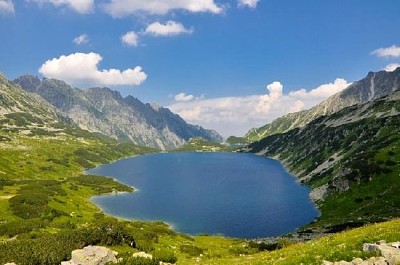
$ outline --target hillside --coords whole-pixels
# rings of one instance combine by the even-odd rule
[[[172,151],[177,152],[226,152],[234,150],[234,149],[219,143],[207,141],[200,137],[195,137],[197,138],[192,138],[184,145]]]
[[[328,115],[336,112],[346,107],[377,99],[383,96],[388,95],[399,89],[400,85],[400,67],[398,69],[392,72],[381,71],[376,73],[371,72],[363,79],[350,85],[350,86],[341,92],[332,96],[311,109],[288,114],[275,120],[274,121],[259,128],[252,129],[246,134],[245,138],[250,142],[256,141],[273,134],[283,133],[293,129],[302,127],[315,119],[324,115]]]
[[[125,258],[120,264],[129,264],[133,252],[144,251],[153,255],[155,265],[159,261],[182,264],[252,264],[260,262],[267,264],[320,264],[323,259],[331,261],[343,259],[350,260],[354,257],[369,257],[360,250],[363,243],[381,240],[396,241],[399,237],[399,219],[325,237],[305,243],[294,243],[290,237],[283,239],[276,245],[207,235],[191,237],[173,232],[166,224],[158,222],[136,222],[120,220],[106,216],[88,200],[91,196],[118,191],[132,191],[133,189],[108,178],[96,176],[82,175],[83,169],[131,155],[145,154],[154,150],[120,142],[100,134],[94,134],[79,128],[50,104],[36,96],[26,92],[0,75],[1,121],[0,138],[0,264],[11,262],[21,265],[28,264],[59,264],[63,260],[69,260],[72,250],[89,245],[105,245],[120,253],[117,258]],[[338,128],[360,122],[369,126],[367,132],[373,132],[375,121],[383,128],[376,142],[366,143],[362,138],[358,144],[366,150],[382,145],[387,146],[378,154],[380,169],[394,171],[387,178],[377,175],[367,181],[363,179],[360,188],[369,189],[369,193],[361,190],[346,198],[349,202],[326,200],[321,207],[325,217],[324,205],[336,203],[345,211],[354,210],[352,203],[362,205],[369,212],[370,220],[378,220],[374,213],[387,217],[396,215],[398,187],[398,165],[387,161],[398,161],[399,147],[397,143],[399,133],[393,129],[398,128],[399,96],[397,91],[392,96],[375,101],[322,118],[323,125],[310,128],[310,134],[328,127]],[[204,146],[213,148],[219,146],[197,138],[192,140],[193,146]],[[375,181],[381,185],[372,193],[370,183]],[[279,151],[287,150],[291,151],[289,144]],[[314,185],[314,176],[308,181]],[[265,251],[275,248],[281,248],[275,251]],[[328,145],[325,152],[331,152]],[[373,203],[371,208],[365,202]],[[336,214],[337,210],[333,209],[332,214]],[[141,259],[134,262],[146,262]]]
[[[388,96],[345,108],[333,114],[319,117],[303,127],[294,129],[284,133],[276,134],[264,138],[249,145],[247,151],[277,158],[283,162],[287,168],[297,176],[301,182],[313,188],[311,196],[317,203],[323,214],[314,226],[321,225],[333,231],[341,227],[362,225],[364,223],[386,220],[400,215],[400,184],[399,180],[400,164],[400,93],[398,89]]]
[[[64,82],[59,80],[45,78],[41,80],[34,76],[24,75],[13,81],[27,91],[41,96],[81,128],[93,132],[98,132],[116,139],[120,141],[129,141],[139,145],[148,146],[163,149],[169,149],[178,147],[182,145],[192,137],[200,137],[212,141],[222,141],[222,137],[214,131],[206,130],[198,126],[188,124],[180,117],[172,112],[168,109],[151,104],[145,104],[131,96],[123,98],[119,92],[113,91],[107,88],[91,88],[84,90],[72,87]]]

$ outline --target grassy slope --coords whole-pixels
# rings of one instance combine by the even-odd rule
[[[51,220],[42,228],[35,228],[27,234],[22,233],[19,238],[22,243],[27,244],[37,252],[42,251],[39,246],[41,236],[45,235],[46,241],[53,240],[51,235],[61,235],[88,226],[94,226],[99,230],[99,221],[103,219],[108,228],[115,220],[110,218],[98,216],[99,209],[87,200],[90,197],[113,188],[122,190],[126,188],[110,182],[98,183],[94,186],[78,180],[84,167],[73,162],[77,157],[75,151],[83,147],[87,150],[92,150],[110,160],[125,156],[139,153],[144,150],[134,148],[130,149],[125,147],[124,151],[115,151],[108,153],[111,147],[117,147],[115,142],[104,143],[94,140],[77,141],[73,138],[64,140],[61,146],[58,139],[50,139],[42,138],[34,139],[16,135],[13,141],[17,141],[21,146],[30,146],[29,153],[23,147],[22,150],[1,148],[1,156],[9,159],[8,168],[3,168],[3,178],[13,181],[3,185],[0,191],[0,227],[14,222],[19,225],[25,222],[31,222],[36,219],[24,219],[14,215],[10,208],[9,198],[19,194],[22,187],[47,179],[56,180],[67,194],[57,194],[50,197],[49,207],[69,214],[56,217]],[[123,228],[129,230],[129,234],[134,235],[137,245],[135,250],[123,242],[111,243],[110,247],[119,252],[122,257],[127,257],[136,251],[141,250],[149,252],[166,260],[171,256],[178,258],[178,264],[193,264],[199,260],[203,264],[298,264],[302,262],[308,264],[318,264],[321,259],[336,260],[364,256],[360,249],[363,242],[372,242],[382,239],[390,241],[399,239],[400,235],[398,231],[400,220],[397,220],[331,236],[303,244],[295,244],[276,251],[268,252],[260,252],[241,240],[209,236],[189,237],[177,234],[164,225],[157,223],[127,222],[120,222]],[[67,159],[69,167],[61,166],[57,163],[46,161],[49,157],[59,160]],[[14,255],[6,251],[0,254],[0,263],[11,261],[7,254]],[[47,168],[53,165],[52,174],[46,171],[42,173],[38,167],[43,167],[44,163]],[[25,155],[37,158],[26,164]],[[1,240],[10,244],[7,236],[3,235]],[[21,246],[12,245],[15,250]],[[108,245],[106,241],[98,244]],[[100,186],[104,190],[95,190]],[[12,141],[7,143],[12,146]],[[54,252],[59,251],[54,247]]]
[[[364,104],[363,107],[349,107],[335,114],[317,119],[300,130],[296,129],[283,134],[273,135],[252,144],[253,152],[258,152],[266,149],[266,155],[277,157],[285,162],[289,169],[301,178],[304,183],[314,188],[325,184],[330,191],[330,195],[318,203],[323,215],[312,226],[323,226],[333,229],[339,225],[348,225],[353,226],[357,223],[361,224],[370,222],[381,221],[400,216],[400,184],[399,180],[400,166],[400,126],[400,115],[385,116],[381,114],[400,111],[400,100],[394,100],[390,101],[378,100],[375,102]],[[337,189],[340,183],[349,183],[350,189],[346,191]],[[324,165],[325,168],[317,173],[313,173],[320,165]],[[328,126],[333,123],[337,125]]]
[[[350,261],[356,257],[366,258],[368,254],[362,251],[362,244],[368,242],[376,242],[380,240],[385,240],[388,242],[398,241],[400,237],[400,219],[396,219],[391,221],[363,227],[348,231],[335,234],[307,242],[290,245],[282,249],[270,252],[264,252],[253,255],[231,258],[216,259],[211,261],[206,261],[201,264],[321,264],[322,260],[335,261],[345,260]]]

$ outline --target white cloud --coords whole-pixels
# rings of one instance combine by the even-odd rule
[[[44,4],[51,4],[57,7],[68,7],[74,10],[79,13],[83,14],[92,12],[94,8],[94,0],[27,0],[41,5]]]
[[[14,14],[15,12],[14,4],[13,4],[12,0],[0,0],[0,14]]]
[[[400,68],[400,64],[396,63],[393,63],[388,65],[383,69],[388,72],[392,72],[395,71],[399,66]]]
[[[131,15],[141,11],[152,14],[165,14],[173,10],[179,9],[191,12],[208,12],[216,14],[220,13],[223,11],[222,7],[217,5],[213,0],[109,0],[103,7],[106,12],[114,17],[122,17]]]
[[[149,34],[155,36],[175,36],[181,34],[191,34],[193,31],[193,29],[187,29],[180,23],[173,21],[169,21],[165,24],[163,24],[159,22],[155,22],[147,26],[144,33]]]
[[[207,128],[215,129],[226,137],[230,135],[244,135],[250,128],[259,127],[275,119],[288,113],[300,111],[314,106],[330,96],[344,89],[351,84],[342,79],[338,79],[331,83],[322,85],[310,90],[302,89],[285,94],[283,92],[283,85],[279,82],[273,82],[267,86],[267,93],[263,95],[253,95],[238,97],[208,98],[197,98],[193,97],[190,101],[178,101],[168,106],[173,112],[177,113],[190,123],[198,124]]]
[[[323,99],[328,97],[341,91],[349,85],[346,80],[338,78],[332,83],[324,84],[316,88],[309,91],[306,91],[306,89],[302,89],[295,91],[289,93],[290,96],[296,97],[300,99],[317,98],[321,98]]]
[[[385,48],[380,48],[375,50],[370,54],[376,55],[379,57],[400,57],[400,47],[395,46],[397,45],[392,45],[392,46]]]
[[[194,99],[194,96],[192,95],[188,95],[185,93],[180,93],[174,96],[175,101],[181,102],[185,102],[190,101]]]
[[[101,62],[102,58],[99,54],[93,53],[75,53],[65,56],[65,55],[47,61],[40,67],[39,71],[44,77],[60,79],[75,85],[81,84],[95,86],[114,86],[121,85],[134,86],[139,85],[146,80],[147,76],[142,70],[140,66],[122,71],[117,69],[102,70],[98,69],[98,64]]]
[[[267,90],[270,92],[266,95],[264,95],[260,96],[258,104],[256,110],[257,113],[267,113],[274,102],[282,96],[282,93],[283,85],[279,82],[276,81],[268,85],[267,86]]]
[[[261,0],[238,0],[238,6],[241,7],[245,7],[256,8],[258,3]]]
[[[121,37],[121,40],[123,44],[127,44],[126,45],[135,47],[138,46],[138,36],[135,32],[131,31],[129,31]]]
[[[81,35],[73,39],[73,41],[76,45],[80,45],[85,44],[89,42],[89,38],[87,34],[81,34]]]

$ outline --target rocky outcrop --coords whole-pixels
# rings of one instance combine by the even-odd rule
[[[373,252],[382,256],[378,257],[372,257],[367,260],[363,260],[359,258],[354,259],[350,262],[344,261],[335,262],[323,261],[323,265],[400,265],[400,242],[396,242],[388,244],[387,245],[385,241],[381,241],[377,244],[373,244],[365,243],[363,246],[363,251],[369,252]]]
[[[88,246],[84,248],[72,251],[72,257],[70,261],[61,262],[61,265],[104,265],[110,263],[117,263],[116,252],[113,251],[105,247],[97,246]]]

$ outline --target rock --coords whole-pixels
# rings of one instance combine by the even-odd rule
[[[97,246],[88,246],[84,248],[72,251],[72,257],[70,261],[61,262],[61,265],[104,265],[110,262],[115,263],[117,262],[116,255],[117,253],[105,247]]]
[[[139,257],[144,258],[151,259],[153,258],[152,255],[144,252],[139,252],[135,253],[131,256],[135,257]]]
[[[363,251],[369,252],[378,251],[379,251],[379,246],[376,244],[364,243],[363,246]]]
[[[385,258],[383,257],[372,257],[365,262],[363,263],[366,265],[372,264],[375,265],[386,265],[388,264]]]
[[[357,258],[353,260],[352,263],[354,265],[362,265],[364,261],[360,258]]]
[[[381,240],[377,244],[373,244],[367,243],[363,244],[363,251],[372,252],[376,252],[383,256],[377,257],[372,257],[365,261],[359,258],[354,259],[350,262],[343,261],[335,262],[323,261],[322,264],[325,265],[383,265],[400,265],[400,247],[399,249],[400,243],[398,242],[394,242],[388,245],[385,241]]]
[[[400,242],[394,242],[390,245],[393,247],[400,249]]]

